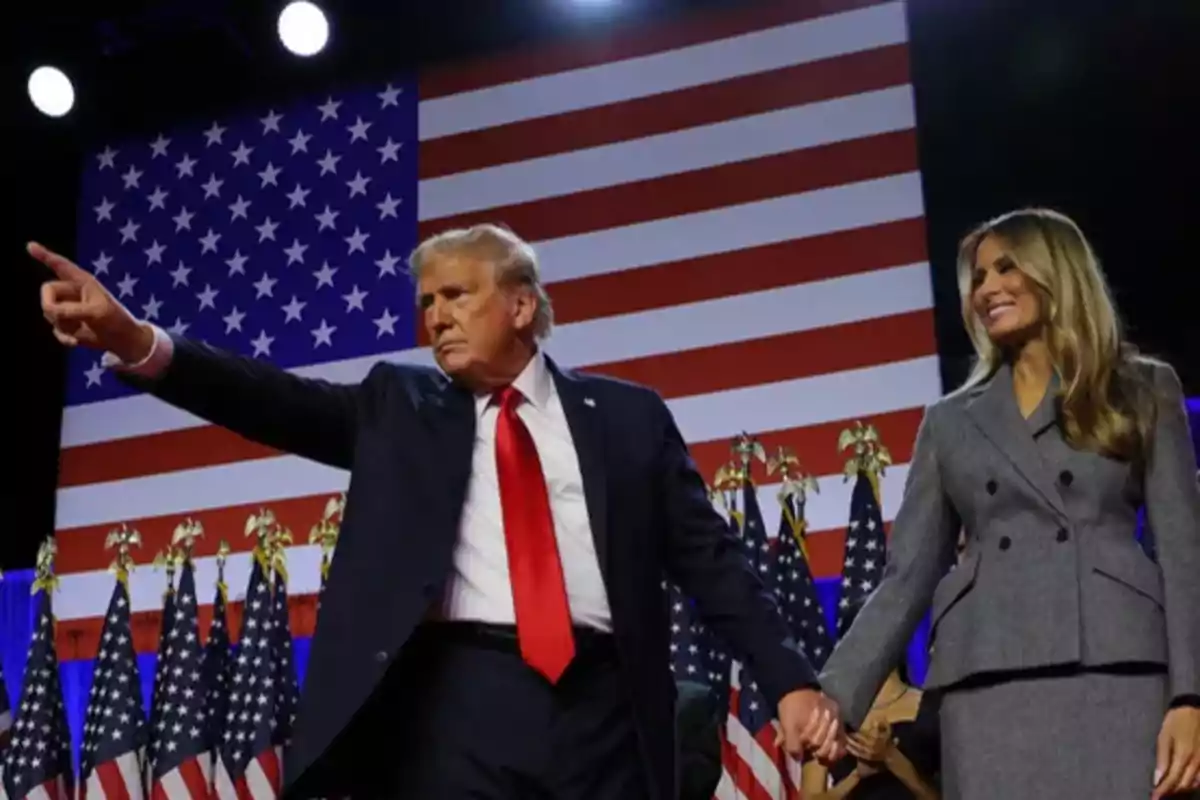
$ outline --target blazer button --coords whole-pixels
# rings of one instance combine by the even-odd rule
[[[1058,542],[1062,543],[1068,541],[1069,537],[1069,531],[1065,528],[1060,528],[1057,532],[1056,538]]]
[[[1010,538],[1007,536],[1003,536],[999,539],[999,543],[998,543],[1000,550],[1005,551],[1010,548],[1012,543]]]
[[[375,655],[375,660],[379,663],[385,663],[388,659],[388,654],[386,650],[379,650]]]
[[[1063,486],[1068,487],[1073,483],[1073,474],[1069,470],[1065,470],[1060,473],[1059,478],[1060,481]]]
[[[986,489],[989,495],[994,495],[998,488],[997,484],[995,480],[989,480],[986,484]]]

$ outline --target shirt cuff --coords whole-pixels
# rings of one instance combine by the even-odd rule
[[[103,366],[124,373],[144,378],[157,378],[164,372],[171,362],[173,354],[173,342],[169,334],[156,325],[150,324],[154,334],[153,344],[149,353],[141,360],[132,364],[126,363],[110,351],[103,354],[101,362]]]

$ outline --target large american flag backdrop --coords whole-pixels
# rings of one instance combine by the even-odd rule
[[[78,255],[131,309],[163,326],[310,376],[357,381],[378,358],[430,364],[403,259],[422,236],[484,219],[506,223],[537,246],[559,323],[546,348],[560,363],[650,384],[663,394],[706,477],[729,458],[731,438],[748,429],[771,451],[791,446],[821,486],[808,500],[809,554],[817,581],[838,580],[852,485],[843,482],[837,434],[859,417],[875,423],[895,460],[881,484],[885,519],[895,513],[922,408],[940,394],[904,4],[871,0],[805,0],[765,5],[421,74],[108,145],[87,162],[79,218]],[[241,536],[247,516],[266,506],[293,531],[309,531],[329,498],[347,486],[348,474],[259,446],[127,388],[100,367],[97,353],[71,352],[56,522],[62,583],[55,598],[60,654],[65,660],[93,658],[111,586],[104,536],[121,521],[143,533],[143,560],[166,545],[185,515],[201,520],[207,535],[195,543],[197,592],[214,597],[217,542],[228,539],[231,628],[237,632],[254,542]],[[320,580],[318,547],[298,543],[288,551],[292,623],[302,662]],[[154,653],[165,578],[144,566],[129,581],[137,651]],[[765,519],[778,519],[777,484],[758,489]]]

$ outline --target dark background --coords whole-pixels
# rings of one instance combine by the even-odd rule
[[[7,410],[0,532],[0,568],[31,566],[37,543],[52,530],[64,356],[40,317],[36,288],[45,275],[22,255],[23,242],[35,238],[68,253],[73,252],[76,187],[81,156],[116,134],[153,134],[175,122],[283,100],[416,67],[569,36],[591,36],[694,9],[747,5],[750,0],[620,0],[592,4],[561,0],[324,0],[333,28],[329,49],[314,59],[294,59],[277,42],[274,19],[284,3],[253,0],[106,0],[91,3],[43,1],[13,5],[0,29],[1,167],[9,202],[0,215],[0,263],[4,262],[3,315]],[[956,239],[979,220],[1023,204],[1052,205],[1077,219],[1103,258],[1135,343],[1175,364],[1191,395],[1200,395],[1200,314],[1196,310],[1195,232],[1200,231],[1200,160],[1193,118],[1200,103],[1200,4],[1191,0],[909,0],[913,73],[944,378],[950,388],[965,376],[970,352],[959,318],[953,264]],[[29,71],[46,62],[63,68],[76,84],[76,110],[61,120],[45,119],[28,102],[25,85]]]

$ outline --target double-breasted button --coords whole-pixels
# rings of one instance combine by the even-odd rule
[[[998,486],[995,480],[988,480],[986,484],[986,490],[989,495],[994,495],[998,488]]]
[[[999,540],[998,546],[1000,550],[1004,551],[1010,549],[1012,542],[1009,536],[1002,536]]]
[[[1057,532],[1056,537],[1057,541],[1061,543],[1068,541],[1069,537],[1069,531],[1065,528],[1059,528]]]
[[[1068,470],[1063,470],[1059,476],[1060,483],[1065,487],[1069,487],[1073,481],[1073,474]]]

